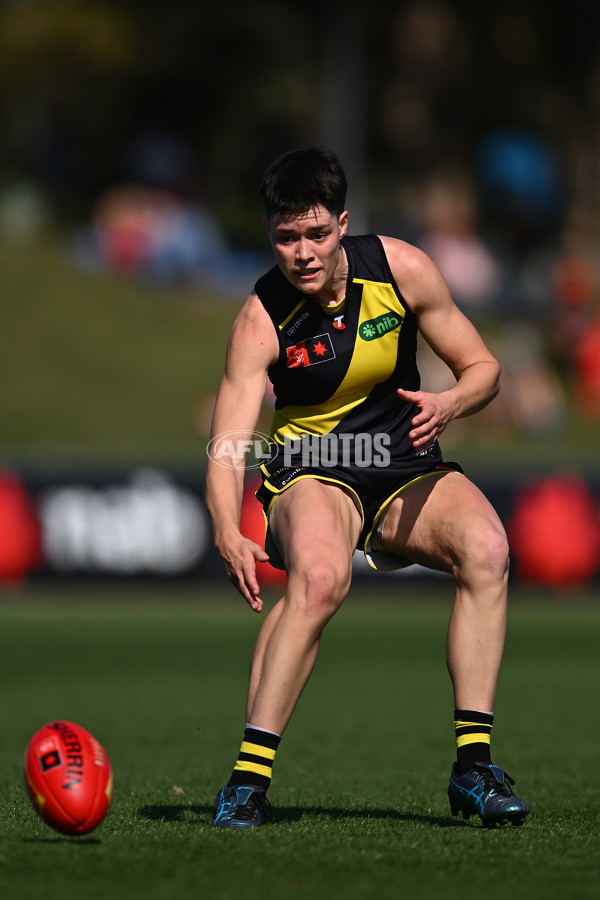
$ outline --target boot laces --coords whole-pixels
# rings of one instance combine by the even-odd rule
[[[510,786],[516,782],[504,771],[504,781],[499,780],[493,768],[489,768],[487,767],[477,767],[483,776],[486,787],[489,790],[493,789],[499,794],[507,797],[512,795],[513,793]]]
[[[252,794],[244,805],[238,805],[235,811],[234,818],[239,821],[251,821],[254,817],[257,809],[268,819],[272,821],[274,817],[273,808],[265,793],[261,791],[257,791]]]

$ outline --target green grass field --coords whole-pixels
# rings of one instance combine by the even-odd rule
[[[478,821],[451,818],[445,791],[453,754],[452,699],[443,658],[448,605],[446,584],[414,603],[412,587],[403,587],[403,600],[378,589],[375,600],[358,587],[326,633],[317,667],[280,747],[271,794],[278,822],[251,833],[216,832],[210,825],[214,793],[228,776],[241,741],[248,657],[260,619],[246,610],[233,592],[198,587],[193,590],[153,589],[145,594],[114,589],[77,590],[62,596],[40,591],[0,596],[0,659],[4,716],[0,752],[0,895],[8,900],[65,898],[215,898],[448,898],[597,898],[600,869],[599,830],[600,796],[598,694],[599,687],[600,598],[588,595],[569,600],[515,593],[494,731],[495,758],[517,779],[517,791],[530,802],[533,811],[523,828],[483,829]],[[107,748],[115,770],[114,802],[102,826],[85,838],[63,838],[38,819],[26,796],[21,769],[25,746],[35,730],[54,718],[72,719],[90,729]]]

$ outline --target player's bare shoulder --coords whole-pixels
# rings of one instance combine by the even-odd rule
[[[279,349],[277,337],[273,323],[257,294],[252,292],[243,305],[234,322],[229,341],[228,353],[244,352],[264,358],[265,363],[268,367],[277,360]]]
[[[417,313],[432,302],[444,300],[450,300],[450,295],[444,278],[438,267],[429,256],[417,247],[402,240],[384,236],[380,236],[395,282],[411,310]]]

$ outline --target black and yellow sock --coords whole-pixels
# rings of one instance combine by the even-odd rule
[[[247,724],[236,764],[228,785],[255,785],[262,788],[267,789],[271,782],[273,763],[281,737],[275,733],[254,728]]]
[[[467,771],[477,762],[491,763],[491,732],[493,724],[493,714],[469,710],[454,710],[457,753],[457,767],[459,776]]]

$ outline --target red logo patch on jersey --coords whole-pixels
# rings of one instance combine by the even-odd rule
[[[333,327],[339,330],[343,330],[346,326],[344,322],[343,321],[344,316],[342,315],[334,317],[333,323]]]
[[[332,343],[331,338],[328,334],[321,334],[309,339],[302,341],[291,347],[287,348],[287,367],[292,368],[308,366],[336,358]]]
[[[310,364],[308,354],[306,347],[306,342],[303,341],[296,345],[287,348],[287,367],[292,368],[304,366],[308,366]]]

